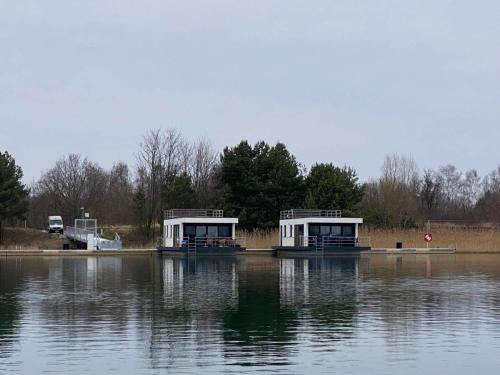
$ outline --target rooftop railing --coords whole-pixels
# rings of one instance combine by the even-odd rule
[[[280,219],[294,219],[299,218],[320,217],[342,217],[342,210],[322,210],[300,209],[292,209],[290,210],[284,210],[280,212]]]
[[[223,210],[217,209],[171,209],[173,210],[168,210],[164,212],[164,219],[183,218],[188,218],[192,217],[199,218],[223,218]]]

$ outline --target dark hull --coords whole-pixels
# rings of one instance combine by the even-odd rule
[[[199,247],[194,250],[189,250],[185,247],[158,247],[157,250],[159,253],[185,255],[183,254],[196,255],[233,255],[241,252],[246,249],[242,247]]]
[[[322,250],[317,250],[313,248],[309,247],[278,246],[273,247],[273,253],[278,256],[329,256],[329,255],[333,256],[338,255],[342,256],[349,255],[357,255],[363,252],[371,250],[371,247],[326,247]]]

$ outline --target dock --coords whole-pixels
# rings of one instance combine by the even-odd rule
[[[412,254],[452,254],[456,253],[456,248],[451,247],[441,248],[433,247],[435,248],[374,248],[369,251],[363,254],[393,254],[397,255]]]
[[[64,231],[65,238],[81,248],[93,251],[94,250],[122,250],[122,242],[119,235],[116,232],[113,239],[107,239],[102,237],[97,230],[97,219],[75,219],[74,226],[67,226]]]
[[[91,250],[79,249],[77,250],[0,250],[0,257],[17,256],[15,257],[22,256],[117,256],[140,255],[150,255],[157,254],[157,249],[132,249],[110,250]]]
[[[117,256],[140,255],[147,255],[160,254],[157,249],[130,249],[110,250],[106,249],[100,250],[91,250],[79,249],[63,250],[57,249],[47,250],[25,249],[14,250],[0,250],[0,257],[15,256]],[[456,248],[405,248],[401,249],[393,248],[377,248],[359,252],[360,251],[330,253],[316,252],[300,252],[294,251],[286,252],[282,252],[277,255],[290,257],[313,256],[350,256],[363,254],[363,256],[378,255],[400,255],[423,254],[456,254]],[[230,254],[236,256],[275,256],[277,251],[272,249],[249,249]],[[183,257],[187,253],[178,253]],[[164,253],[169,256],[176,254]],[[190,254],[190,256],[195,256],[198,254]],[[212,254],[209,256],[217,256],[217,254]]]

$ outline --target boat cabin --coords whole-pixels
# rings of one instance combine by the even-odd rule
[[[363,223],[363,218],[342,217],[342,210],[323,210],[293,209],[289,210],[281,211],[279,232],[280,238],[279,249],[298,250],[345,251],[353,251],[369,249],[369,239],[359,237],[359,225]]]
[[[242,239],[236,237],[236,225],[238,222],[238,218],[232,218],[224,217],[223,210],[193,209],[173,209],[165,212],[162,241],[159,251],[190,252],[207,252],[222,253],[243,250]]]

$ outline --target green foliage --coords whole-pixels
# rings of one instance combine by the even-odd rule
[[[16,218],[23,219],[28,209],[28,199],[29,191],[23,183],[21,182],[23,174],[21,168],[17,166],[13,157],[8,152],[0,153],[0,243],[2,240],[3,222],[9,219]]]
[[[306,184],[307,188],[306,195],[305,204],[307,208],[316,209],[341,209],[349,213],[353,213],[356,209],[363,196],[363,191],[362,186],[358,183],[358,179],[354,170],[349,167],[340,168],[336,167],[332,164],[315,164],[306,179]]]
[[[244,229],[252,229],[259,228],[264,229],[274,227],[278,224],[280,210],[302,206],[304,195],[304,180],[300,166],[293,155],[291,155],[284,144],[278,143],[273,147],[264,142],[258,142],[253,148],[247,141],[243,141],[238,145],[232,148],[225,148],[221,157],[221,162],[218,172],[218,180],[219,200],[224,208],[228,213],[239,217],[240,221],[240,227]]]
[[[195,208],[196,202],[196,195],[193,186],[191,177],[188,174],[184,173],[177,176],[173,176],[170,180],[169,183],[162,186],[162,201],[166,209]]]

